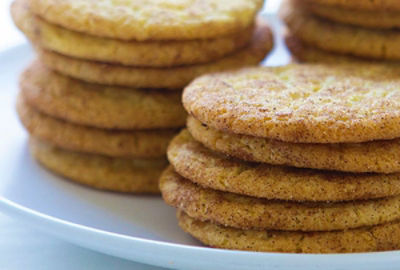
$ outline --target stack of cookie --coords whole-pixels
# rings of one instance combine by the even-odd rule
[[[400,249],[400,164],[399,160],[400,144],[400,70],[379,65],[341,65],[335,66],[313,65],[293,65],[271,68],[252,68],[200,77],[186,88],[183,95],[184,106],[190,115],[186,129],[173,139],[168,149],[168,155],[171,165],[161,176],[160,187],[164,200],[178,209],[179,226],[208,246],[223,248],[258,251],[313,253],[334,253]]]
[[[300,61],[317,62],[321,61],[328,62],[361,61],[396,61],[400,60],[400,52],[398,48],[400,44],[400,2],[388,0],[376,1],[361,0],[354,1],[326,0],[285,0],[282,5],[281,14],[289,30],[286,35],[286,42],[295,59]]]
[[[254,19],[262,4],[263,0],[210,1],[170,1],[166,0],[142,1],[106,1],[70,0],[66,1],[16,0],[12,6],[12,15],[16,24],[33,43],[39,58],[28,67],[21,77],[18,111],[22,122],[31,135],[30,145],[34,156],[49,169],[76,181],[98,188],[126,192],[158,192],[158,177],[167,164],[166,151],[168,141],[185,125],[186,113],[180,101],[181,89],[197,76],[205,73],[258,64],[272,47],[272,34],[266,22]]]

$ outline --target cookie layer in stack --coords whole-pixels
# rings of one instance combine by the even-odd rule
[[[167,165],[166,150],[168,142],[185,124],[186,114],[180,101],[181,91],[192,79],[201,74],[246,66],[257,65],[272,48],[272,38],[271,31],[265,22],[255,17],[263,2],[259,0],[211,1],[184,1],[178,2],[165,0],[116,2],[104,0],[95,2],[86,0],[55,1],[17,0],[12,5],[12,13],[15,23],[28,37],[37,51],[38,59],[28,67],[21,77],[18,112],[22,122],[31,135],[30,145],[34,157],[51,170],[78,182],[98,188],[126,192],[159,192],[158,179],[161,172]]]
[[[185,89],[183,96],[184,107],[190,115],[186,129],[173,139],[168,149],[168,158],[172,166],[161,175],[160,186],[164,201],[178,209],[179,225],[187,232],[207,245],[220,248],[260,251],[310,253],[341,253],[400,249],[400,163],[398,157],[400,149],[400,94],[397,90],[400,86],[400,69],[385,67],[381,65],[294,65],[284,67],[264,68],[250,68],[239,71],[208,75],[198,78]]]
[[[316,62],[371,61],[400,61],[400,54],[398,48],[400,44],[400,2],[388,0],[377,1],[359,0],[354,1],[324,0],[285,0],[282,5],[281,14],[289,30],[286,35],[286,42],[295,59],[301,61]]]

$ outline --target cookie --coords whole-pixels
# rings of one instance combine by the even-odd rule
[[[260,162],[277,165],[283,165],[302,168],[308,168],[341,171],[344,172],[360,172],[391,173],[400,172],[400,162],[397,155],[400,151],[400,140],[398,139],[360,143],[324,144],[319,144],[289,143],[265,138],[227,133],[208,127],[192,117],[189,117],[187,123],[188,129],[194,138],[203,144],[208,148],[242,160]]]
[[[143,88],[162,88],[177,89],[182,88],[195,78],[200,75],[207,73],[240,68],[241,67],[256,65],[261,62],[272,47],[273,42],[271,30],[266,23],[260,21],[256,28],[250,45],[236,52],[216,61],[204,64],[167,68],[145,68],[116,65],[78,59],[64,56],[47,50],[37,49],[41,60],[49,67],[61,73],[86,81],[110,85],[118,85]]]
[[[21,121],[24,126],[31,135],[61,148],[81,152],[99,154],[114,157],[149,158],[156,158],[165,157],[166,150],[169,142],[178,131],[174,129],[141,131],[132,131],[120,130],[122,131],[100,129],[74,124],[48,116],[36,110],[26,103],[20,95],[17,104],[17,110]]]
[[[374,226],[342,231],[322,232],[296,232],[274,231],[264,230],[260,231],[254,230],[244,230],[226,227],[208,222],[199,221],[192,218],[178,210],[177,216],[179,221],[179,226],[185,231],[205,244],[217,248],[267,252],[309,253],[343,253],[366,252],[393,250],[400,249],[400,222],[396,222]]]
[[[30,4],[33,12],[48,21],[68,29],[97,36],[126,40],[174,40],[191,39],[214,38],[234,33],[243,30],[252,24],[254,17],[263,4],[263,0],[225,0],[221,1],[205,0],[176,1],[164,0],[153,0],[144,2],[140,0],[120,1],[103,0],[99,1],[79,0],[66,0],[62,1],[54,0],[31,0]]]
[[[358,62],[363,63],[369,62],[371,63],[378,62],[373,60],[364,58],[345,55],[333,53],[316,48],[305,44],[292,34],[290,32],[286,32],[284,36],[285,43],[291,54],[292,60],[297,62],[324,63],[345,63]]]
[[[30,138],[29,144],[32,155],[45,167],[54,172],[71,180],[94,188],[122,192],[155,193],[159,193],[158,184],[158,179],[162,171],[167,166],[167,162],[164,158],[158,159],[150,159],[114,158],[91,154],[80,153],[61,149],[34,138]]]
[[[377,29],[377,30],[337,23],[327,20],[319,18],[308,13],[305,9],[303,4],[298,4],[291,0],[286,0],[282,6],[281,12],[281,16],[286,23],[291,32],[303,42],[314,47],[327,51],[342,54],[346,54],[373,59],[386,60],[400,60],[400,52],[398,48],[400,45],[400,32],[396,30],[385,30]]]
[[[302,5],[316,4],[325,5],[329,6],[333,8],[338,7],[349,9],[365,10],[374,11],[400,11],[400,3],[396,0],[372,0],[374,1],[368,0],[302,0]]]
[[[264,164],[246,162],[225,156],[217,152],[213,152],[194,140],[185,129],[171,141],[168,150],[168,157],[171,164],[180,175],[202,186],[218,190],[262,198],[298,201],[343,201],[380,198],[400,195],[400,174],[360,174],[322,171],[318,170],[302,169]]]
[[[11,10],[14,21],[19,28],[34,42],[43,48],[69,56],[79,58],[126,65],[149,67],[163,67],[211,62],[246,46],[250,40],[252,35],[252,25],[243,31],[226,36],[218,37],[214,39],[193,40],[185,41],[150,41],[146,42],[126,41],[96,37],[65,29],[56,25],[50,24],[29,12],[28,0],[16,0],[13,4]]]
[[[108,129],[149,129],[181,127],[185,125],[186,113],[181,103],[181,91],[161,91],[145,89],[137,89],[109,86],[87,83],[61,75],[48,69],[36,60],[22,73],[20,80],[20,86],[23,96],[28,103],[38,110],[49,115],[66,120],[73,123]]]
[[[337,6],[313,3],[311,3],[304,5],[304,0],[296,0],[301,4],[308,10],[312,13],[321,17],[329,19],[336,22],[370,28],[385,29],[400,28],[400,10],[395,11],[391,10],[367,10],[353,9]]]
[[[197,185],[182,177],[170,167],[160,176],[160,188],[163,198],[166,203],[183,211],[193,218],[204,221],[208,220],[226,226],[243,229],[267,229],[291,231],[323,231],[342,230],[380,224],[400,219],[400,214],[398,210],[400,206],[400,196],[371,200],[365,200],[346,202],[329,203],[325,202],[295,202],[268,200],[218,191]]]
[[[210,127],[223,131],[296,143],[339,143],[362,142],[374,140],[392,139],[400,137],[400,94],[397,90],[400,86],[400,68],[397,66],[361,64],[323,65],[303,65],[293,64],[287,66],[249,68],[236,71],[205,75],[196,79],[185,88],[183,95],[183,103],[188,113]]]

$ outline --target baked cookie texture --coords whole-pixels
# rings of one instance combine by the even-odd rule
[[[185,231],[207,245],[214,247],[252,251],[271,252],[306,253],[343,253],[366,252],[392,250],[400,248],[400,223],[396,222],[369,227],[365,227],[343,231],[319,232],[295,232],[264,230],[244,230],[227,227],[207,221],[201,221],[190,217],[182,211],[178,211],[177,215],[180,227]]]
[[[73,180],[93,187],[110,190],[128,192],[158,193],[158,177],[167,164],[165,159],[168,141],[185,125],[187,114],[181,103],[182,89],[197,76],[208,73],[258,65],[273,47],[273,39],[271,30],[265,21],[256,15],[263,5],[264,0],[172,0],[127,1],[123,0],[65,0],[14,0],[10,10],[16,26],[28,37],[39,57],[22,73],[17,109],[21,121],[32,138],[31,146],[34,157],[48,169]]]
[[[39,55],[39,59],[49,68],[61,73],[81,80],[99,84],[114,85],[142,88],[154,88],[177,89],[183,88],[191,81],[198,76],[208,73],[241,68],[244,67],[258,65],[265,57],[268,52],[272,49],[273,43],[272,33],[268,25],[261,19],[257,21],[255,30],[250,44],[244,48],[227,56],[212,62],[202,64],[164,68],[148,68],[117,65],[85,60],[69,57],[37,47],[36,48]]]
[[[246,230],[251,229],[261,230],[266,229],[289,231],[326,231],[341,230],[381,224],[391,222],[399,219],[400,196],[375,200],[362,200],[351,202],[327,203],[289,202],[266,200],[223,192],[201,187],[180,176],[170,167],[160,177],[160,189],[166,203],[178,208],[193,218],[204,221],[208,220],[222,225]]]
[[[346,143],[328,144],[306,143],[290,143],[271,139],[219,131],[204,124],[192,117],[188,117],[187,124],[188,129],[195,140],[199,141],[208,148],[242,160],[303,168],[307,168],[346,172],[361,172],[384,173],[386,174],[400,172],[400,162],[397,155],[400,151],[400,139],[372,141],[360,143]]]
[[[302,0],[302,3],[307,4],[314,4],[327,5],[333,7],[340,7],[348,9],[364,10],[377,11],[400,11],[400,3],[396,0],[372,0],[374,1],[368,0]]]
[[[336,22],[358,26],[372,28],[381,29],[385,29],[400,28],[400,10],[395,11],[391,10],[372,10],[354,9],[350,8],[326,4],[311,3],[314,1],[295,0],[299,4],[303,4],[305,8],[314,14],[319,16]],[[305,4],[305,6],[303,2],[311,2]]]
[[[251,163],[238,159],[230,158],[218,152],[213,151],[205,147],[191,136],[187,130],[184,130],[172,140],[168,149],[168,158],[175,171],[185,178],[203,187],[233,193],[268,199],[296,201],[345,201],[381,198],[400,195],[400,174],[359,174],[294,168],[281,166],[276,166],[265,163]]]
[[[328,64],[339,63],[377,63],[380,61],[370,59],[341,54],[334,53],[322,50],[323,49],[316,48],[306,44],[298,38],[288,31],[287,30],[284,37],[285,43],[291,54],[292,60],[294,62],[307,63],[324,63]],[[395,62],[388,62],[384,64],[391,64],[395,65]]]
[[[303,65],[293,64],[288,66],[276,67],[251,68],[230,72],[206,75],[198,78],[185,88],[183,95],[183,104],[188,112],[203,123],[213,128],[226,132],[262,137],[296,143],[353,143],[396,138],[400,136],[400,109],[399,94],[397,89],[400,85],[399,76],[400,70],[397,66],[375,65],[345,64],[332,66],[322,65]]]
[[[36,16],[30,12],[28,0],[15,0],[11,8],[14,21],[21,31],[30,39],[39,46],[48,50],[57,52],[64,55],[77,58],[134,66],[149,67],[167,67],[211,62],[236,51],[246,46],[251,39],[253,30],[253,25],[239,32],[210,39],[179,41],[180,40],[139,42],[135,40],[126,41],[117,39],[103,38],[69,30],[47,22],[41,18]]]
[[[142,130],[108,130],[79,125],[74,124],[55,118],[51,117],[36,110],[31,106],[27,104],[22,96],[18,96],[17,109],[20,120],[29,133],[33,136],[59,147],[67,150],[97,154],[113,157],[138,158],[160,158],[165,157],[166,150],[169,142],[177,132],[177,129],[152,130],[140,131]]]
[[[123,1],[100,0],[95,2],[86,0],[68,0],[64,1],[52,0],[30,0],[32,12],[43,18],[47,21],[61,26],[67,29],[103,37],[126,40],[178,40],[212,38],[231,34],[243,30],[252,24],[254,17],[263,4],[263,0],[223,0],[219,1],[207,0],[195,0],[175,1],[157,0],[143,1],[139,0]]]
[[[41,62],[35,61],[22,74],[20,80],[20,89],[27,103],[38,110],[51,116],[59,118],[78,124],[108,129],[152,129],[181,127],[185,125],[186,113],[181,103],[181,91],[163,91],[147,89],[138,89],[99,85],[84,82],[64,76],[48,69]]]
[[[35,138],[31,138],[29,144],[32,155],[44,166],[50,170],[73,181],[92,187],[100,189],[123,192],[159,193],[158,184],[158,178],[162,171],[167,165],[167,161],[163,158],[155,159],[112,158],[104,156],[70,151],[58,148],[50,144]]]
[[[298,37],[303,42],[314,47],[328,51],[342,54],[346,54],[373,59],[386,60],[400,60],[400,53],[398,49],[400,43],[400,35],[399,31],[390,29],[385,30],[379,29],[373,29],[348,25],[334,22],[311,15],[301,3],[300,4],[296,1],[288,0],[282,5],[281,16],[294,36]]]
[[[187,128],[179,133],[171,142],[166,153],[171,164],[160,177],[160,190],[166,203],[178,209],[179,226],[206,245],[218,248],[271,252],[324,253],[343,253],[400,249],[399,224],[399,178],[397,156],[399,107],[397,94],[399,69],[397,65],[362,62],[354,63],[345,62],[337,65],[311,64],[294,64],[278,67],[259,67],[206,75],[196,79],[184,89],[183,104],[188,113]]]

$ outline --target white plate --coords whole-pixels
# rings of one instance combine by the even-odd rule
[[[175,217],[175,210],[164,204],[160,198],[152,196],[136,196],[96,191],[73,183],[56,176],[42,169],[29,155],[26,144],[27,135],[19,123],[14,108],[15,98],[17,91],[17,76],[32,57],[32,53],[28,45],[22,45],[0,53],[0,210],[44,231],[76,244],[105,253],[140,262],[169,268],[184,269],[230,269],[299,269],[327,269],[337,270],[344,269],[397,269],[400,264],[400,251],[389,252],[337,255],[312,255],[245,252],[206,248],[179,229]],[[282,61],[287,61],[287,55],[275,55],[272,59],[272,64]]]

